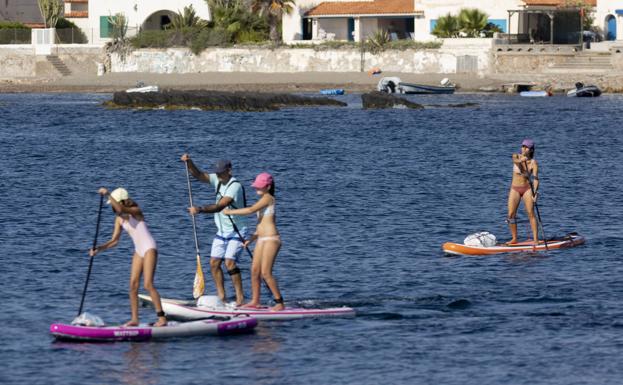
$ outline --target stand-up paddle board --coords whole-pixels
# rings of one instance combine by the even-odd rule
[[[277,311],[273,311],[268,307],[263,306],[256,308],[247,308],[237,307],[231,304],[223,304],[216,306],[197,306],[197,301],[187,301],[161,298],[163,309],[167,316],[175,319],[186,320],[190,320],[204,318],[212,316],[228,316],[233,317],[242,315],[246,315],[261,320],[288,320],[306,318],[331,317],[350,317],[355,316],[355,309],[348,307],[343,307],[319,309],[297,308],[291,308],[287,307],[283,310]],[[152,304],[151,296],[139,294],[139,298],[143,303]]]
[[[112,342],[117,341],[143,341],[176,337],[182,337],[208,335],[226,335],[247,333],[253,331],[257,324],[257,320],[250,317],[239,317],[227,320],[208,319],[186,322],[180,322],[170,321],[167,326],[157,327],[146,325],[134,327],[112,326],[88,326],[65,324],[51,324],[50,331],[57,340],[72,341]]]
[[[562,237],[560,237],[547,240],[546,244],[541,240],[536,246],[533,241],[528,241],[511,244],[507,244],[499,243],[494,246],[472,246],[449,242],[443,244],[442,248],[445,253],[449,254],[469,256],[482,255],[489,255],[505,253],[524,252],[538,252],[573,247],[579,245],[584,244],[585,238],[576,233],[570,233]]]

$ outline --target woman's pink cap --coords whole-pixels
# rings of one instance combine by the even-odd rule
[[[264,172],[257,175],[257,176],[252,184],[252,187],[257,188],[265,188],[270,186],[273,182],[273,178],[271,174]]]

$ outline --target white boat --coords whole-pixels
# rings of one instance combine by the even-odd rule
[[[552,96],[552,92],[545,90],[536,90],[534,91],[524,91],[520,92],[520,96],[525,97],[548,97]]]
[[[439,86],[403,82],[399,77],[383,77],[377,85],[377,90],[381,92],[407,94],[453,94],[456,89],[456,85],[451,83],[447,78],[442,79]]]
[[[156,85],[151,85],[153,86],[144,86],[128,89],[127,88],[126,93],[143,93],[158,92],[160,88]]]
[[[330,317],[351,317],[355,316],[355,310],[349,307],[343,307],[319,309],[297,308],[286,307],[283,311],[274,311],[269,308],[264,306],[252,309],[237,307],[233,304],[224,304],[217,300],[215,296],[203,296],[197,301],[189,301],[161,298],[163,310],[170,318],[182,320],[195,320],[214,316],[221,317],[234,317],[246,315],[250,316],[259,320],[289,320],[307,318]],[[152,305],[151,296],[139,294],[139,299],[144,303]]]

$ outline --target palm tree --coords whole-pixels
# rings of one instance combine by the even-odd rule
[[[447,15],[439,17],[435,26],[431,33],[436,36],[442,38],[446,38],[457,37],[460,29],[459,26],[459,22],[458,18],[448,13]]]
[[[197,16],[193,6],[191,5],[183,8],[183,11],[179,11],[174,15],[169,26],[176,30],[180,30],[186,27],[203,27],[206,23],[201,18]]]
[[[485,29],[488,23],[488,14],[485,13],[475,8],[465,8],[460,10],[458,17],[460,29],[464,32],[469,36],[474,37],[478,37],[481,31]]]
[[[295,0],[252,0],[252,9],[254,12],[258,12],[262,15],[266,15],[267,17],[270,28],[269,36],[271,41],[276,42],[281,41],[278,29],[279,22],[284,14],[288,14],[292,11],[295,4]]]

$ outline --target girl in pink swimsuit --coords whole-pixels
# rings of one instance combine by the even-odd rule
[[[273,265],[281,246],[280,236],[276,226],[275,209],[275,188],[273,177],[268,173],[260,173],[252,184],[260,198],[252,207],[232,210],[228,209],[223,211],[223,215],[249,215],[257,212],[258,222],[254,235],[244,243],[246,248],[252,241],[257,240],[253,258],[251,274],[252,298],[250,302],[241,307],[256,308],[260,306],[261,281],[262,277],[272,293],[276,305],[270,310],[278,311],[286,308],[276,280],[272,274]]]
[[[527,212],[533,233],[533,239],[536,246],[538,239],[538,230],[536,217],[534,211],[534,206],[538,196],[537,192],[539,187],[538,170],[538,165],[534,157],[535,144],[533,140],[529,139],[525,139],[522,143],[520,154],[513,154],[512,158],[513,162],[513,176],[508,201],[508,221],[512,237],[508,244],[517,243],[517,226],[515,218],[519,204],[523,200],[525,208]],[[534,196],[533,194],[530,185],[530,177],[533,177]]]
[[[152,299],[159,319],[153,326],[163,326],[167,324],[167,320],[163,311],[159,294],[153,285],[154,276],[157,262],[157,249],[156,244],[148,229],[142,212],[138,205],[130,199],[126,190],[119,187],[109,194],[107,189],[101,187],[98,192],[104,196],[109,196],[108,201],[116,215],[112,237],[109,241],[89,251],[92,257],[103,250],[111,248],[118,244],[122,229],[126,231],[132,239],[135,247],[135,251],[132,260],[129,295],[131,308],[131,320],[124,324],[124,326],[139,326],[138,307],[138,292],[141,274],[143,277],[144,287],[149,293]]]

